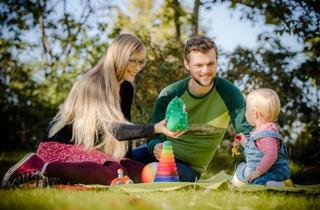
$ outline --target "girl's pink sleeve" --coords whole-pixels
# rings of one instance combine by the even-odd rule
[[[263,174],[269,170],[275,162],[277,158],[278,153],[279,143],[277,139],[275,138],[268,137],[266,138],[262,138],[257,140],[256,143],[257,147],[261,150],[264,155],[262,159],[258,165],[256,169],[260,174]]]

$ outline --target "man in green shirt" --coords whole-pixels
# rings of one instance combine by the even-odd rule
[[[152,119],[153,123],[158,122],[165,118],[165,114],[168,103],[176,96],[180,97],[185,103],[188,114],[189,127],[187,132],[176,139],[171,138],[161,135],[154,137],[148,140],[147,148],[154,157],[159,160],[163,145],[164,140],[171,140],[179,174],[180,181],[194,181],[200,178],[201,174],[206,170],[224,136],[230,120],[235,128],[236,133],[241,133],[248,134],[252,129],[245,119],[245,101],[241,91],[230,82],[217,76],[216,77],[218,56],[217,48],[214,42],[209,38],[205,36],[196,36],[186,42],[184,64],[186,69],[189,73],[190,77],[178,81],[168,86],[162,90],[157,100]]]

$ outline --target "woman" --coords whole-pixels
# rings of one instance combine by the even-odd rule
[[[133,88],[132,84],[136,75],[145,64],[146,51],[141,41],[131,34],[122,34],[113,40],[102,60],[75,83],[63,105],[50,124],[49,128],[39,145],[36,154],[29,154],[7,172],[2,181],[2,187],[16,186],[32,180],[45,177],[58,178],[68,183],[101,184],[109,185],[112,180],[117,177],[117,172],[120,168],[136,182],[140,182],[140,175],[143,165],[135,161],[124,158],[128,150],[128,142],[123,140],[129,140],[137,138],[148,137],[159,133],[176,138],[183,133],[169,131],[165,126],[165,120],[156,124],[134,125],[129,123],[131,106],[133,95]]]

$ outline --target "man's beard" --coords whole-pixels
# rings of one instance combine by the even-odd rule
[[[214,79],[213,77],[209,85],[204,85],[196,78],[192,75],[190,74],[194,81],[196,81],[196,83],[202,87],[208,87],[212,85],[214,81]]]

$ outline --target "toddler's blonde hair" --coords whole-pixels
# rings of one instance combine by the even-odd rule
[[[272,122],[276,121],[280,111],[280,100],[277,94],[274,90],[265,88],[260,88],[262,89],[257,89],[249,93],[246,100],[247,104],[251,107],[256,108],[264,119]]]

